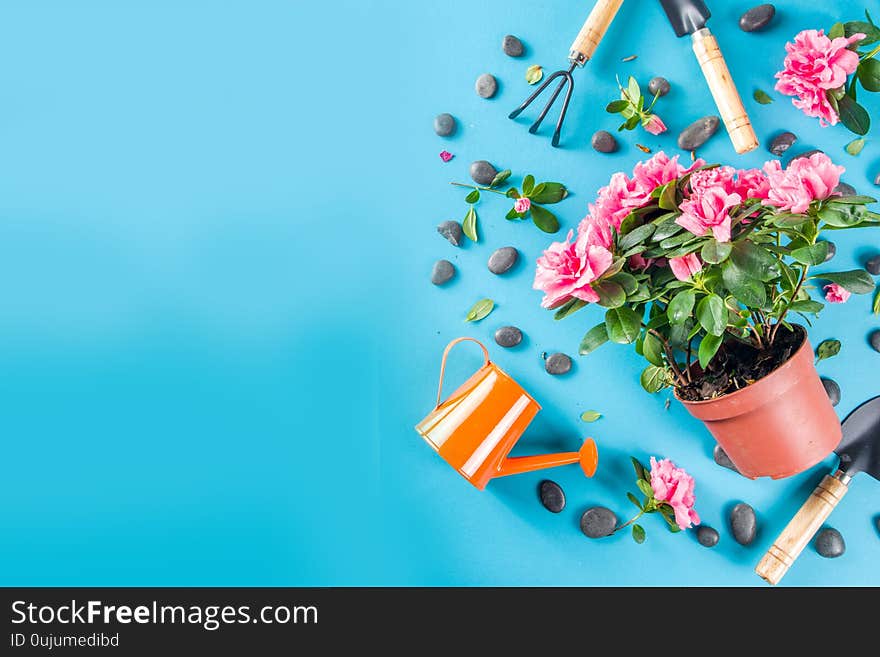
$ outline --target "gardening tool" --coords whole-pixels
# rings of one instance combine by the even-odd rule
[[[864,472],[880,480],[880,397],[875,397],[852,412],[842,424],[843,438],[835,451],[840,460],[839,467],[834,473],[825,477],[780,535],[756,567],[756,573],[773,585],[778,583],[847,492],[851,478],[860,472]]]
[[[518,474],[568,464],[579,463],[586,476],[592,477],[596,470],[598,459],[596,444],[592,439],[587,439],[578,452],[510,458],[508,454],[541,408],[539,404],[511,377],[490,361],[487,349],[481,342],[471,338],[458,338],[447,346],[442,358],[436,408],[415,428],[431,447],[473,485],[482,491],[492,478]],[[484,356],[484,365],[446,400],[441,402],[443,381],[447,358],[452,348],[465,341],[474,342],[480,346]]]
[[[559,147],[561,130],[572,96],[574,84],[572,74],[576,68],[582,67],[590,60],[622,4],[624,0],[598,0],[572,45],[568,58],[571,67],[567,70],[559,70],[548,77],[534,93],[509,115],[509,119],[516,119],[545,90],[558,78],[563,78],[550,97],[549,101],[528,131],[532,134],[536,134],[551,108],[563,90],[568,86],[552,140],[552,146]]]
[[[739,155],[758,148],[758,141],[717,41],[705,24],[712,15],[702,0],[659,0],[663,7],[678,37],[691,34],[694,51],[735,149]]]

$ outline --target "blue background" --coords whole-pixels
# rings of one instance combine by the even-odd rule
[[[689,121],[716,111],[686,40],[676,40],[657,2],[628,0],[593,61],[580,72],[560,151],[505,117],[528,91],[523,74],[530,63],[559,68],[592,3],[568,0],[339,1],[335,2],[166,0],[143,2],[33,0],[4,6],[0,14],[0,508],[0,583],[8,585],[646,585],[756,585],[752,567],[831,462],[791,480],[750,482],[713,464],[711,437],[677,404],[641,392],[637,379],[642,364],[629,349],[609,347],[577,361],[572,375],[554,379],[542,371],[541,351],[575,352],[582,333],[598,320],[595,309],[555,324],[531,289],[532,263],[551,239],[529,224],[507,223],[503,198],[480,204],[482,242],[456,250],[435,233],[437,222],[464,216],[463,193],[446,183],[466,179],[469,161],[485,158],[504,168],[568,184],[573,195],[557,207],[565,231],[576,226],[600,184],[643,157],[634,142],[676,153],[675,136]],[[411,428],[433,405],[440,352],[449,340],[465,333],[489,342],[496,327],[518,324],[528,337],[519,349],[490,351],[545,407],[516,452],[576,448],[589,432],[601,445],[600,473],[589,481],[573,466],[551,472],[569,496],[565,512],[552,516],[536,500],[541,473],[494,481],[484,493],[473,489],[428,449]],[[820,146],[848,168],[843,179],[866,193],[880,168],[880,144],[873,135],[858,159],[843,153],[850,134],[805,117],[771,89],[788,41],[798,30],[861,17],[862,3],[784,0],[772,29],[755,35],[739,32],[735,20],[752,2],[715,1],[714,27],[763,143],[782,128],[800,135],[797,151]],[[627,535],[590,543],[577,528],[582,510],[598,503],[628,514],[629,454],[669,456],[696,476],[699,513],[723,534],[716,550],[701,549],[693,535],[670,535],[658,517],[647,518],[648,543],[637,547]],[[880,483],[861,476],[832,520],[849,544],[845,557],[828,562],[808,548],[784,584],[880,584],[880,541],[871,519],[880,512]],[[810,337],[843,339],[843,353],[819,368],[842,385],[841,416],[877,392],[878,357],[865,338],[878,323],[865,296],[825,311]],[[617,126],[602,108],[615,94],[615,76],[666,74],[674,90],[656,106],[671,131],[659,137],[627,132],[617,155],[600,157],[587,145],[593,130]],[[758,509],[761,531],[752,547],[737,546],[726,529],[726,513],[740,499]],[[835,269],[858,268],[880,245],[874,232],[840,235]],[[699,151],[707,160],[757,166],[770,157],[765,148],[738,159],[721,133]],[[495,278],[484,267],[490,252],[505,244],[517,246],[523,258],[512,274]],[[428,282],[432,262],[449,257],[460,270],[454,283],[440,290]],[[434,136],[431,120],[442,110],[458,116],[461,131],[450,141]],[[463,323],[465,311],[482,296],[497,300],[497,310],[478,326]],[[474,95],[473,81],[486,70],[500,78],[500,93],[489,102]],[[459,381],[479,364],[476,350],[461,348],[449,376]],[[499,43],[506,32],[521,36],[529,49],[523,60],[504,57]],[[777,102],[759,107],[750,97],[756,87],[771,92]],[[599,409],[605,418],[588,427],[578,419],[583,409]],[[457,155],[449,165],[437,158],[443,148]]]

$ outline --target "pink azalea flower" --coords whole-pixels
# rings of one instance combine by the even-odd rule
[[[453,154],[445,150],[440,153],[440,157],[443,162],[448,162],[452,160],[454,156]]]
[[[531,204],[531,199],[524,197],[515,200],[514,210],[518,213],[523,214],[529,211]]]
[[[727,193],[722,186],[696,189],[692,197],[682,202],[681,207],[683,214],[676,219],[676,223],[698,236],[702,236],[711,230],[714,237],[718,242],[728,242],[731,238],[731,218],[728,210],[742,202],[742,197],[736,193]]]
[[[832,283],[824,287],[826,301],[833,304],[841,304],[846,302],[851,296],[851,292],[850,292],[838,284]]]
[[[718,187],[723,188],[728,194],[736,192],[737,184],[735,179],[737,172],[733,167],[727,166],[714,167],[714,168],[695,171],[691,176],[689,183],[692,190],[696,192],[704,191],[709,188]]]
[[[693,253],[677,258],[671,258],[668,263],[673,273],[678,280],[683,281],[689,281],[694,275],[702,270],[703,265],[697,254]]]
[[[848,76],[856,71],[859,63],[859,54],[847,48],[865,38],[866,34],[856,33],[849,37],[839,37],[832,40],[821,30],[806,30],[799,33],[792,42],[786,44],[787,55],[784,62],[784,69],[774,76],[779,80],[774,88],[784,94],[795,97],[792,102],[808,116],[820,118],[820,125],[835,125],[840,119],[827,97],[826,91],[841,88],[846,82]]]
[[[590,303],[598,301],[599,297],[590,285],[610,267],[613,259],[612,254],[604,247],[589,243],[585,232],[572,244],[573,231],[570,231],[565,242],[554,242],[537,261],[537,269],[533,288],[545,292],[541,305],[545,308],[556,308],[574,297]]]
[[[766,199],[770,189],[770,183],[763,171],[758,169],[737,170],[735,187],[732,191],[739,194],[744,199]]]
[[[667,130],[667,127],[659,116],[653,114],[648,117],[648,119],[642,122],[642,125],[646,131],[653,135],[657,135],[661,134]]]
[[[595,203],[588,206],[590,214],[598,220],[606,221],[615,228],[619,228],[623,220],[632,210],[645,204],[650,199],[650,189],[647,193],[636,181],[629,178],[622,171],[612,175],[609,185],[600,189]]]
[[[634,254],[628,258],[628,265],[630,269],[638,271],[645,271],[661,259],[651,258],[646,259],[640,254]]]
[[[694,491],[695,487],[695,480],[683,469],[676,467],[674,463],[668,459],[664,459],[659,462],[652,456],[650,462],[650,479],[655,499],[672,507],[675,515],[675,520],[680,529],[684,530],[700,523],[700,517],[694,509],[695,499]]]
[[[701,159],[697,159],[690,167],[685,167],[678,162],[678,154],[670,158],[661,150],[648,160],[636,164],[633,173],[633,179],[636,185],[646,196],[645,202],[655,188],[666,184],[702,166],[706,163]]]
[[[762,204],[779,208],[797,214],[806,212],[813,200],[822,200],[831,196],[839,183],[841,174],[845,171],[844,167],[833,164],[828,156],[823,153],[816,153],[807,158],[799,158],[792,161],[784,171],[778,161],[771,161],[765,164],[764,170],[769,183],[770,191]]]

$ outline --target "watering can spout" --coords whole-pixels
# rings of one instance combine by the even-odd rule
[[[585,475],[590,478],[595,474],[598,462],[598,453],[596,444],[592,438],[587,438],[578,452],[574,452],[535,456],[506,458],[501,464],[496,475],[500,477],[504,476],[513,475],[575,463],[579,463]]]

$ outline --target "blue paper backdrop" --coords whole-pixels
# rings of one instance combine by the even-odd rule
[[[532,262],[550,240],[530,225],[505,222],[503,199],[480,205],[482,242],[455,250],[433,230],[440,220],[464,217],[463,194],[446,183],[466,179],[469,161],[480,159],[568,184],[574,194],[558,207],[565,231],[576,226],[600,184],[643,157],[634,142],[675,152],[675,136],[690,120],[715,111],[687,41],[675,39],[657,2],[628,0],[589,67],[580,71],[561,151],[505,117],[527,92],[526,66],[561,67],[590,1],[448,0],[444,3],[161,0],[141,2],[33,0],[0,10],[0,401],[0,583],[43,585],[369,585],[755,585],[752,566],[829,465],[788,481],[749,482],[712,463],[710,436],[676,404],[640,391],[638,358],[625,348],[604,348],[558,380],[542,372],[541,351],[574,352],[595,311],[555,324],[531,289]],[[588,432],[601,444],[600,474],[586,481],[573,466],[552,472],[569,497],[559,516],[548,514],[536,500],[540,473],[498,481],[478,493],[442,462],[411,429],[432,406],[441,349],[462,333],[486,340],[507,322],[521,326],[528,339],[515,351],[491,353],[545,405],[517,452],[575,448]],[[822,129],[771,90],[785,42],[801,29],[861,16],[862,3],[783,0],[772,30],[744,35],[735,22],[751,2],[715,2],[713,24],[763,143],[783,127],[800,135],[799,150],[820,146],[848,168],[844,179],[866,193],[880,168],[880,145],[873,133],[858,159],[842,151],[851,136],[841,128]],[[706,551],[689,535],[670,535],[657,517],[647,519],[648,542],[637,547],[627,535],[590,543],[577,528],[582,509],[599,503],[628,514],[629,454],[669,456],[696,476],[699,513],[723,533],[720,546]],[[847,555],[828,562],[808,548],[785,584],[880,584],[880,539],[871,521],[880,511],[880,483],[861,477],[831,522],[847,537]],[[878,324],[863,296],[825,312],[810,336],[844,340],[842,355],[819,366],[843,388],[842,415],[879,390],[878,357],[865,338]],[[600,157],[587,146],[592,131],[617,125],[602,109],[615,93],[614,76],[668,76],[674,91],[657,105],[671,132],[658,138],[630,132],[618,154]],[[741,499],[758,509],[761,531],[751,548],[737,546],[726,529],[726,512]],[[877,233],[841,235],[836,268],[854,268],[880,249]],[[739,159],[722,133],[699,152],[707,160],[757,166],[770,156],[764,149]],[[484,266],[492,249],[515,245],[523,257],[513,274],[495,278]],[[433,261],[449,257],[460,271],[453,285],[437,290],[427,280]],[[463,324],[466,309],[484,295],[497,300],[497,310],[480,325]],[[458,117],[462,129],[449,141],[433,135],[432,118],[444,110]],[[500,79],[500,93],[489,102],[474,95],[473,80],[487,70]],[[517,61],[500,53],[505,33],[521,35],[529,52]],[[464,349],[449,373],[460,381],[479,361]],[[775,103],[760,107],[750,98],[757,87],[772,93]],[[578,419],[590,407],[606,416],[590,427]],[[437,155],[445,148],[457,156],[447,165]]]

